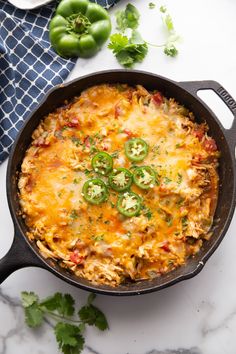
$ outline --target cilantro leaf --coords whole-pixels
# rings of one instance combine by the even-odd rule
[[[156,3],[150,2],[149,5],[149,9],[154,9],[156,5],[154,4]]]
[[[29,292],[23,291],[25,292],[21,292],[21,295],[22,305],[25,309],[26,308],[30,306],[35,303],[38,303],[38,299],[39,300],[37,295],[33,292]]]
[[[60,314],[64,316],[72,316],[74,313],[74,300],[71,295],[67,294],[64,295],[60,293],[57,293],[47,298],[40,303],[40,305],[44,307],[48,310],[51,311],[55,311],[55,310]]]
[[[141,35],[137,30],[133,30],[132,33],[130,40],[130,43],[135,44],[145,44],[145,42],[141,36]]]
[[[140,16],[139,12],[135,6],[129,3],[129,5],[128,3],[125,10],[125,14],[127,21],[128,28],[135,29],[137,28],[139,24],[139,20]]]
[[[138,27],[139,23],[140,14],[135,6],[129,3],[126,7],[125,10],[118,11],[116,14],[116,18],[117,28],[119,31],[123,32],[128,28],[135,29]]]
[[[90,293],[87,300],[87,304],[90,305],[91,305],[91,304],[94,300],[96,298],[96,294],[94,293]]]
[[[110,36],[110,42],[108,46],[108,48],[113,50],[114,53],[118,52],[123,49],[127,44],[128,46],[129,41],[128,37],[118,33],[116,33]]]
[[[43,313],[39,306],[37,302],[35,302],[31,305],[26,307],[25,310],[25,321],[28,326],[32,328],[34,328],[38,327],[42,324],[43,320]]]
[[[168,32],[170,32],[174,30],[174,28],[173,21],[170,15],[168,14],[167,14],[164,19],[164,21],[166,25]]]
[[[83,306],[79,311],[78,313],[81,320],[82,321],[86,324],[90,325],[94,325],[101,330],[105,330],[108,329],[108,323],[105,316],[98,308],[91,304],[89,305]]]
[[[38,327],[42,324],[43,318],[43,313],[38,302],[38,297],[35,293],[31,292],[22,292],[21,295],[22,304],[24,308],[25,314],[25,321],[28,326],[33,328]]]
[[[79,345],[75,347],[71,347],[70,345],[62,345],[61,349],[62,351],[62,353],[67,354],[80,354],[82,350],[83,349],[80,349],[81,346]]]
[[[165,5],[164,7],[163,4],[160,8],[160,12],[165,13],[166,13],[167,9]]]
[[[83,350],[84,344],[84,339],[82,335],[80,333],[80,328],[81,327],[62,322],[58,322],[55,327],[54,329],[56,337],[59,347],[62,351],[65,354],[79,354]]]
[[[112,50],[118,61],[123,66],[128,68],[132,68],[136,62],[142,62],[148,52],[148,48],[147,44],[143,40],[140,35],[137,31],[133,31],[131,38],[129,40],[127,37],[120,34],[113,34],[110,38],[110,42],[108,48]]]
[[[164,48],[164,53],[168,56],[174,57],[177,56],[178,52],[178,49],[174,46],[176,45],[172,44],[170,45],[166,45]]]
[[[117,27],[116,25],[117,30],[121,31],[119,32],[124,32],[127,27],[125,18],[124,11],[120,10],[122,11],[117,11],[115,15],[116,17],[116,21]]]

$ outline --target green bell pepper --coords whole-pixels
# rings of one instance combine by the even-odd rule
[[[86,0],[62,0],[57,7],[55,16],[51,20],[49,28],[49,35],[52,46],[59,55],[63,57],[75,57],[79,56],[85,58],[95,55],[108,38],[111,31],[111,23],[110,18],[106,10],[99,5]]]

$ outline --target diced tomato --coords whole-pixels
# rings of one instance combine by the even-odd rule
[[[130,130],[126,129],[124,129],[123,132],[129,137],[135,136],[134,135]]]
[[[193,157],[192,162],[193,166],[194,164],[198,164],[202,162],[205,158],[204,156],[200,154],[197,154]]]
[[[50,143],[45,141],[45,139],[46,138],[40,137],[34,141],[33,145],[39,147],[47,147],[51,144]]]
[[[104,151],[108,151],[108,145],[107,145],[104,143],[103,142],[102,149]]]
[[[115,118],[115,119],[119,119],[118,118],[121,114],[122,112],[120,106],[117,104],[116,103],[114,112]]]
[[[169,193],[169,187],[161,183],[160,186],[156,187],[158,188],[158,192],[162,193],[166,194],[164,193]]]
[[[206,151],[210,152],[217,151],[217,146],[215,140],[213,138],[209,138],[207,139],[203,142],[203,146]]]
[[[199,129],[193,131],[193,135],[198,138],[199,141],[201,141],[204,136],[205,133],[204,128],[200,127]]]
[[[132,101],[133,93],[133,92],[134,91],[130,90],[126,92],[127,98],[130,102]]]
[[[90,143],[90,136],[86,136],[84,139],[84,143],[86,147],[90,148],[91,144]]]
[[[80,123],[78,119],[79,118],[72,118],[67,124],[68,127],[74,128],[78,128],[80,127]]]
[[[161,246],[162,249],[167,252],[170,252],[170,249],[167,241],[165,244]]]
[[[30,193],[32,192],[34,184],[35,184],[32,178],[32,177],[31,175],[28,179],[27,183],[25,187],[26,191]]]
[[[84,256],[81,256],[78,252],[78,250],[73,251],[70,255],[70,260],[74,263],[78,265],[78,264],[82,264],[84,260]]]
[[[152,97],[154,101],[157,105],[161,105],[163,102],[163,97],[160,92],[156,92],[158,93],[155,93]]]

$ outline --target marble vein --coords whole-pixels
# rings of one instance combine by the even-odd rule
[[[231,312],[223,319],[217,325],[213,326],[208,326],[207,323],[205,323],[202,329],[202,333],[203,337],[205,337],[210,334],[216,332],[220,330],[224,327],[226,328],[228,323],[232,320],[233,320],[236,315],[236,309],[235,309]]]
[[[169,349],[161,350],[157,350],[155,349],[150,351],[144,354],[202,354],[202,353],[199,348],[195,347],[194,347],[187,349],[187,348]]]

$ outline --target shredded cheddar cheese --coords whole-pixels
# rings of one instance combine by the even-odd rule
[[[208,134],[208,127],[205,123],[198,124],[192,113],[172,99],[167,99],[158,92],[158,100],[153,98],[156,94],[148,91],[141,86],[113,85],[104,84],[87,89],[78,97],[44,118],[32,136],[32,142],[24,157],[18,182],[20,202],[23,216],[27,225],[29,239],[35,241],[43,256],[57,260],[60,265],[69,269],[79,277],[83,277],[96,284],[105,284],[113,286],[132,280],[150,279],[170,271],[184,264],[189,257],[197,253],[205,240],[211,236],[210,230],[217,201],[218,187],[218,177],[217,170],[219,153],[214,140]],[[133,182],[129,190],[119,193],[109,187],[108,175],[98,174],[99,168],[107,169],[103,161],[98,161],[97,170],[90,164],[96,153],[103,151],[113,157],[113,171],[121,167],[133,172],[136,167],[149,166],[155,173],[155,179],[145,168],[138,181],[148,188],[144,190]],[[82,189],[85,181],[99,178],[105,183],[109,195],[102,203],[92,204],[86,201]],[[124,147],[126,142],[134,138],[141,138],[148,146],[148,152],[143,161],[132,162],[127,158]],[[117,208],[117,199],[123,195],[121,207],[128,211],[135,210],[139,201],[129,191],[139,196],[141,205],[138,213],[131,217],[122,215]],[[104,188],[98,184],[89,184],[87,190],[90,198],[100,198]],[[122,171],[113,176],[113,184],[123,188],[129,179]],[[131,148],[131,154],[139,156],[143,151],[143,146],[138,143]]]

